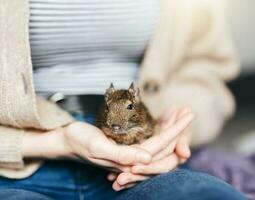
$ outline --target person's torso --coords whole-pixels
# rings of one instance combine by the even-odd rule
[[[40,93],[62,92],[66,94],[103,94],[112,81],[118,88],[127,88],[136,78],[139,64],[150,39],[158,19],[158,4],[157,0],[123,0],[119,1],[113,0],[30,0],[30,35],[31,51],[34,70],[34,79],[36,91]]]

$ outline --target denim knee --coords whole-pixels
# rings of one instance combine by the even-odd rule
[[[119,196],[119,200],[125,199],[134,200],[140,200],[144,199],[149,200],[153,200],[157,199],[164,200],[187,200],[185,199],[192,200],[245,200],[245,197],[228,184],[214,177],[204,173],[192,171],[191,170],[179,169],[179,170],[156,176],[146,181],[139,184],[135,187],[125,192]]]

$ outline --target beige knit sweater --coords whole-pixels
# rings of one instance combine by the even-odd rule
[[[156,117],[163,113],[170,105],[190,105],[197,115],[192,132],[192,145],[199,145],[210,141],[215,138],[221,130],[224,123],[234,112],[234,100],[224,82],[231,80],[237,76],[239,71],[239,65],[224,18],[221,0],[159,0],[161,5],[159,25],[148,47],[139,75],[139,85],[142,97],[152,113]],[[24,160],[21,154],[22,137],[27,128],[33,128],[47,131],[72,122],[72,117],[55,105],[36,96],[34,91],[30,50],[28,35],[29,7],[29,0],[0,0],[0,125],[0,175],[12,178],[21,178],[29,176],[40,166],[41,160]],[[146,85],[150,87],[156,86],[160,89],[152,94],[147,92]]]

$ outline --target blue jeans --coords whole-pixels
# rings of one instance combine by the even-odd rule
[[[91,165],[87,165],[72,161],[47,161],[41,168],[30,177],[20,180],[15,180],[3,178],[0,178],[0,199],[9,200],[67,200],[109,200],[113,199],[120,200],[159,200],[186,200],[244,200],[245,197],[228,184],[216,178],[204,173],[197,172],[187,169],[179,169],[175,171],[153,177],[146,181],[140,183],[130,189],[120,192],[116,192],[112,190],[110,182],[106,180],[107,171],[103,170]],[[77,120],[86,121],[93,124],[93,118],[89,116],[85,117],[81,116],[77,116]]]

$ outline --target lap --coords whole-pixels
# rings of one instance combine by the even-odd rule
[[[19,189],[4,189],[0,190],[0,199],[9,200],[54,200],[41,194],[25,190]]]
[[[57,162],[52,161],[47,163],[32,176],[22,180],[13,180],[2,178],[0,178],[0,187],[1,191],[11,189],[15,189],[13,195],[17,195],[19,193],[25,195],[32,191],[31,196],[41,194],[49,197],[53,199],[69,200],[88,199],[98,200],[102,199],[135,200],[140,200],[144,199],[149,200],[153,200],[157,199],[164,200],[166,199],[183,200],[187,199],[192,200],[215,200],[213,199],[222,200],[241,200],[245,199],[243,196],[226,183],[216,178],[206,174],[185,169],[181,169],[168,173],[156,176],[135,186],[135,187],[122,192],[114,192],[111,187],[111,183],[106,180],[106,176],[107,172],[98,168],[72,162]],[[6,199],[3,193],[0,193],[0,199]],[[43,195],[41,199],[45,198]]]
[[[186,200],[184,199],[193,200],[245,200],[245,198],[230,185],[214,177],[204,173],[198,172],[193,171],[185,169],[178,169],[178,170],[164,174],[156,176],[146,181],[139,184],[135,187],[126,191],[117,198],[119,200],[140,200],[144,199],[149,200],[156,200],[154,199],[167,200],[171,199],[178,200]]]
[[[48,161],[36,172],[31,176],[27,178],[14,180],[12,179],[0,178],[0,190],[5,189],[20,189],[37,193],[50,197],[54,199],[68,200],[85,199],[89,200],[92,199],[99,200],[107,198],[108,199],[112,199],[116,197],[116,192],[111,188],[111,184],[106,178],[106,171],[95,167],[75,162],[69,161]],[[1,196],[0,194],[0,199],[4,199]]]

